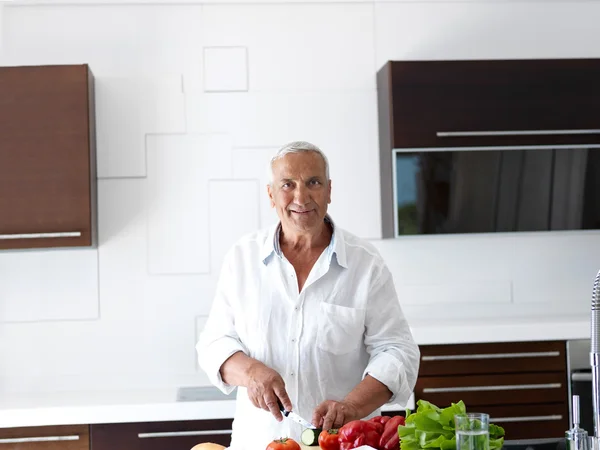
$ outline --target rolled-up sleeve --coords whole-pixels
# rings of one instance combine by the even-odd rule
[[[386,385],[392,393],[389,403],[395,403],[406,404],[413,392],[417,379],[419,369],[420,355],[419,347],[414,340],[408,323],[403,313],[389,269],[384,265],[381,270],[380,274],[371,285],[366,315],[365,345],[370,357],[367,367],[364,371],[363,376],[369,375]]]
[[[211,383],[221,390],[224,394],[230,394],[236,387],[225,383],[220,374],[220,369],[223,363],[236,352],[241,351],[247,354],[247,350],[240,340],[235,328],[235,318],[231,295],[231,287],[234,280],[230,260],[230,254],[225,259],[217,284],[216,294],[207,321],[196,345],[199,365],[206,373]]]

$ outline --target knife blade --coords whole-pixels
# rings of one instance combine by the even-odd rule
[[[304,419],[296,413],[292,411],[287,411],[283,406],[281,402],[279,402],[278,401],[280,410],[284,417],[288,418],[306,428],[314,429],[318,428],[309,422]]]

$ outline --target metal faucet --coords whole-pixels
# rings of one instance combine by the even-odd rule
[[[590,360],[592,371],[593,406],[594,424],[594,435],[591,440],[593,450],[600,450],[600,270],[595,279],[592,296],[591,321],[591,341]]]

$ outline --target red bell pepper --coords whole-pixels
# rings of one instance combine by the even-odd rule
[[[340,450],[350,450],[358,447],[362,445],[368,445],[374,448],[378,448],[383,428],[383,424],[362,420],[354,420],[346,424],[339,429],[339,434]]]
[[[397,415],[393,417],[388,421],[386,422],[384,430],[380,438],[378,448],[381,450],[399,450],[400,446],[398,430],[398,427],[405,424],[405,417]]]
[[[369,419],[369,421],[377,423],[381,423],[381,424],[385,425],[387,421],[388,421],[392,418],[389,416],[383,416],[379,415],[381,416],[376,416]]]

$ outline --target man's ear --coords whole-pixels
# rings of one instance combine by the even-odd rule
[[[268,195],[270,200],[271,208],[275,208],[275,204],[273,196],[273,190],[271,184],[267,184],[267,189]]]
[[[328,180],[328,204],[332,203],[331,202],[331,191],[332,185],[331,180]]]

